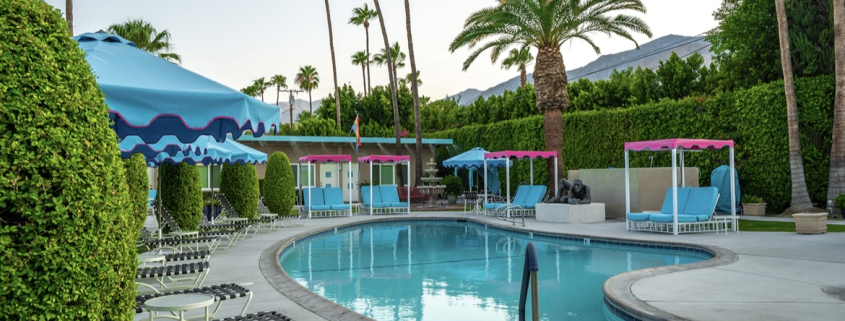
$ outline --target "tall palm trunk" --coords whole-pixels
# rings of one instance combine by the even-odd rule
[[[65,10],[66,18],[69,28],[71,35],[73,35],[73,1],[71,0],[66,0],[66,6]]]
[[[788,27],[784,5],[784,0],[775,0],[778,25],[778,29],[786,99],[787,111],[788,139],[792,187],[792,197],[790,208],[794,211],[802,211],[812,207],[807,190],[803,167],[802,155],[799,132],[797,104],[794,86],[788,31]]]
[[[396,140],[395,141],[395,155],[401,155],[400,127],[399,122],[399,116],[396,89],[396,76],[392,69],[393,68],[388,68],[389,78],[394,119],[395,133]],[[378,0],[374,0],[375,5],[379,20],[383,36],[388,66],[392,66],[393,64],[390,51],[390,47],[385,27],[383,15]],[[401,174],[401,166],[397,166],[398,179],[399,185],[404,185],[404,178]]]
[[[834,117],[832,139],[832,145],[830,157],[830,167],[827,200],[834,200],[839,195],[845,193],[845,24],[845,4],[841,1],[834,1],[833,6],[833,12],[835,64],[835,84]]]
[[[366,76],[367,78],[366,69],[366,68],[364,64],[361,65],[362,69],[362,76],[364,83],[364,94],[366,97],[367,93],[367,81]]]
[[[369,26],[369,22],[365,20],[364,24],[366,37],[366,52],[367,56],[366,67],[366,72],[367,78],[365,84],[365,95],[370,94],[372,90],[370,75],[370,61],[369,38],[369,34],[368,30]]]
[[[313,107],[312,100],[311,91],[309,88],[308,92],[309,96],[309,114],[310,112],[309,118],[313,118]]]
[[[325,4],[327,15],[328,27],[330,44],[330,48],[332,60],[333,74],[334,88],[334,92],[336,107],[336,120],[339,127],[341,123],[341,112],[340,107],[339,92],[337,83],[337,79],[336,62],[334,49],[333,44],[333,37],[330,12],[329,1],[325,0]]]
[[[421,120],[418,91],[417,78],[417,70],[415,65],[414,50],[412,38],[411,20],[410,15],[409,0],[405,0],[406,25],[408,41],[410,65],[411,69],[411,86],[413,97],[414,110],[415,128],[415,176],[414,185],[418,186],[422,185],[423,166],[422,165],[422,145]]]
[[[277,86],[277,93],[276,106],[279,107],[280,107],[279,103],[279,99],[281,87],[279,86]]]
[[[525,66],[523,65],[520,69],[520,77],[521,87],[524,88],[527,82],[527,72]]]
[[[535,86],[536,106],[539,110],[544,112],[545,139],[547,151],[555,151],[559,158],[562,154],[563,140],[563,132],[562,109],[567,108],[569,104],[568,96],[566,89],[568,82],[562,56],[558,47],[540,47],[538,51],[533,77]],[[548,163],[549,175],[548,186],[554,186],[556,178],[554,174],[554,162],[550,159]],[[558,157],[558,174],[563,175],[563,163]]]

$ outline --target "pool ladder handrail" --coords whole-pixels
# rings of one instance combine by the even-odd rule
[[[499,219],[507,222],[511,222],[515,226],[517,222],[517,218],[514,216],[510,218],[506,217],[509,210],[518,209],[522,210],[522,207],[518,205],[506,204],[496,208],[496,213],[497,219]],[[521,215],[522,225],[524,228],[525,222],[524,215]]]
[[[519,321],[525,321],[525,308],[527,297],[528,286],[530,280],[531,290],[532,321],[539,321],[538,283],[537,275],[539,270],[539,264],[536,252],[536,249],[533,242],[528,242],[526,249],[525,261],[523,275],[520,293],[519,310]]]

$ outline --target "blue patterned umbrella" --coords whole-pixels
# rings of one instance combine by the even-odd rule
[[[110,108],[109,113],[114,122],[114,128],[120,139],[130,136],[138,136],[144,142],[158,142],[164,135],[172,135],[185,143],[194,142],[202,135],[209,135],[222,142],[229,133],[236,139],[247,129],[256,137],[278,128],[279,108],[265,103],[137,48],[134,43],[115,35],[107,33],[86,33],[75,37],[83,51]]]

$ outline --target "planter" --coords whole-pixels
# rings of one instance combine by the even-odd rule
[[[797,213],[792,215],[795,221],[796,227],[796,232],[799,234],[824,234],[827,230],[827,226],[826,222],[827,218],[827,213]]]
[[[765,214],[766,204],[768,203],[742,203],[743,211],[743,215],[760,216],[764,216]]]
[[[455,195],[449,195],[447,196],[448,204],[452,205],[456,204],[457,200],[457,196]]]

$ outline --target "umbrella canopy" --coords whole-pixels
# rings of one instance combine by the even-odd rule
[[[202,136],[196,141],[190,144],[191,150],[201,150],[205,153],[184,153],[180,152],[173,155],[164,151],[146,159],[148,166],[155,167],[165,162],[173,164],[184,162],[191,164],[215,165],[220,164],[243,164],[247,163],[258,164],[263,164],[267,162],[267,155],[264,153],[246,146],[237,142],[232,139],[228,139],[224,142],[218,142],[208,136]]]
[[[462,168],[466,168],[470,170],[469,181],[470,186],[474,186],[474,179],[473,172],[480,169],[483,169],[484,163],[484,154],[490,153],[484,149],[479,147],[475,147],[468,151],[448,159],[443,162],[443,167],[451,167],[455,168],[455,176],[457,176],[457,169]],[[499,183],[497,167],[505,167],[505,159],[496,159],[494,160],[488,160],[488,169],[487,174],[488,180],[486,185],[488,190],[495,194],[499,193]],[[508,161],[508,166],[512,166],[513,161]]]
[[[219,141],[225,140],[228,133],[237,139],[245,130],[250,130],[256,137],[278,127],[279,108],[265,103],[139,49],[131,42],[116,35],[105,33],[87,33],[74,37],[83,51],[110,108],[109,113],[119,138],[135,135],[145,142],[158,142],[163,135],[174,135],[183,143],[195,142],[200,135],[210,135]]]
[[[182,142],[175,136],[164,136],[156,143],[149,144],[144,142],[139,136],[126,136],[119,144],[122,158],[129,158],[132,154],[140,153],[149,158],[155,157],[160,153],[166,153],[172,156],[176,156],[178,152],[185,156],[192,155],[202,155],[208,153],[204,146],[197,146],[193,143],[187,144]]]

